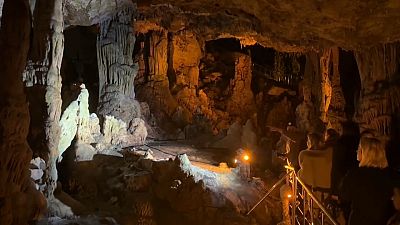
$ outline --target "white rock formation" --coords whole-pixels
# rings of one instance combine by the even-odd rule
[[[82,84],[81,87],[81,92],[77,100],[79,102],[78,121],[77,140],[86,143],[93,143],[94,141],[91,130],[89,107],[89,93],[84,84]]]
[[[144,144],[147,136],[147,131],[145,123],[142,119],[133,117],[129,118],[130,123],[129,127],[123,120],[115,118],[114,116],[106,115],[104,120],[102,134],[100,130],[99,119],[96,114],[89,114],[89,105],[88,103],[89,95],[88,91],[85,87],[85,85],[81,85],[81,92],[77,99],[70,104],[64,112],[60,121],[61,133],[58,156],[60,161],[62,159],[61,155],[71,144],[73,139],[76,137],[77,141],[75,146],[76,150],[76,161],[82,161],[91,160],[95,154],[103,154],[121,156],[121,155],[117,150],[125,147]],[[97,143],[95,148],[89,144]]]
[[[31,174],[31,177],[35,184],[36,189],[42,191],[44,190],[44,183],[42,179],[46,168],[46,164],[44,160],[39,157],[36,158],[31,160],[31,166],[30,170]]]
[[[77,132],[79,119],[78,116],[79,106],[79,102],[77,101],[73,101],[66,109],[62,115],[60,122],[61,133],[60,134],[60,139],[58,147],[58,161],[61,161],[63,152],[70,146],[73,139],[74,139]]]

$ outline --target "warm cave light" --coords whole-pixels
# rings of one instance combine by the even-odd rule
[[[290,198],[293,196],[290,194],[288,194],[287,197]]]
[[[236,159],[234,159],[234,163],[237,163],[238,160]]]
[[[248,161],[250,158],[247,154],[243,156],[243,159],[246,161]]]

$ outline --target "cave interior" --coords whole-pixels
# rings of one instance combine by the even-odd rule
[[[339,1],[299,0],[209,1],[110,0],[98,1],[72,0],[0,0],[0,68],[3,80],[0,87],[0,224],[20,225],[29,224],[121,224],[165,225],[194,224],[287,224],[285,206],[281,191],[277,187],[251,214],[247,213],[285,173],[285,161],[279,155],[288,148],[307,149],[306,134],[313,133],[322,136],[328,128],[343,134],[343,123],[353,123],[362,132],[369,131],[386,146],[385,151],[390,168],[400,170],[400,13],[400,2],[395,0],[381,1]],[[247,176],[243,178],[242,165],[248,165]],[[290,128],[296,130],[296,135],[284,132]],[[247,161],[241,161],[243,150]]]

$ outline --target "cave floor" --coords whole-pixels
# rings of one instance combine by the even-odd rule
[[[278,201],[266,201],[264,206],[259,208],[256,216],[247,217],[243,215],[263,196],[273,180],[266,183],[259,179],[244,180],[239,177],[237,171],[233,167],[233,156],[228,149],[218,148],[197,147],[190,143],[182,141],[153,141],[141,146],[125,148],[121,157],[106,155],[97,155],[90,161],[74,162],[70,164],[62,182],[62,190],[55,196],[69,206],[77,217],[65,219],[50,218],[41,223],[58,225],[65,224],[119,224],[123,225],[136,224],[142,220],[149,220],[149,224],[173,225],[186,224],[198,225],[211,224],[230,224],[234,221],[238,224],[256,224],[255,220],[262,222],[274,220],[280,212],[276,212]],[[228,164],[219,164],[226,161]],[[266,211],[268,204],[270,209]]]
[[[153,156],[155,161],[165,160],[170,159],[174,159],[178,155],[182,154],[186,154],[191,162],[198,165],[204,165],[208,164],[212,165],[217,166],[221,163],[227,163],[228,166],[233,166],[234,158],[234,154],[232,154],[232,151],[226,148],[217,148],[197,146],[188,141],[152,141],[142,146],[135,147],[135,150],[144,154],[147,150],[151,150]]]

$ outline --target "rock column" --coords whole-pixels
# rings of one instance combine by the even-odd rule
[[[132,55],[135,43],[135,38],[132,26],[133,15],[136,10],[133,5],[128,5],[114,15],[101,21],[100,26],[100,32],[97,41],[97,53],[99,73],[99,98],[100,96],[99,112],[102,116],[111,115],[122,120],[129,125],[130,121],[136,117],[140,117],[140,105],[135,101],[134,82],[135,77],[138,71],[138,66],[134,64]]]
[[[45,157],[47,161],[47,166],[44,177],[46,188],[44,193],[48,201],[49,209],[49,214],[54,214],[54,204],[61,205],[59,201],[54,198],[54,193],[58,176],[57,173],[56,164],[59,154],[60,127],[59,122],[61,115],[61,106],[62,102],[61,93],[61,87],[62,85],[60,71],[64,47],[64,37],[63,33],[64,27],[63,4],[63,0],[57,0],[53,1],[38,1],[34,13],[35,17],[33,43],[28,64],[23,76],[26,86],[31,86],[40,88],[43,96],[37,95],[31,97],[36,98],[44,99],[45,104],[42,105],[42,112],[47,114],[43,122],[44,131],[47,153]]]

